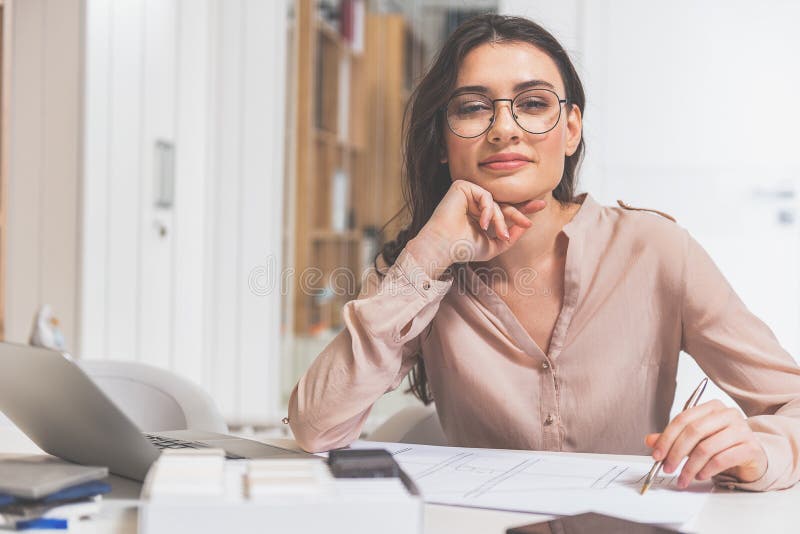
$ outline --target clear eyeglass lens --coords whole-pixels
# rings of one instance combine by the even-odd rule
[[[470,93],[455,95],[450,101],[447,108],[447,118],[450,128],[458,135],[468,137],[477,136],[490,126],[494,112],[494,104],[485,95]]]
[[[494,106],[491,100],[484,95],[471,93],[457,95],[450,100],[447,107],[447,118],[450,128],[458,135],[466,137],[475,137],[485,132],[491,124],[494,113]],[[560,108],[558,98],[555,93],[547,90],[534,89],[518,94],[513,103],[514,117],[521,128],[531,133],[541,133],[546,132],[553,128],[559,116]]]

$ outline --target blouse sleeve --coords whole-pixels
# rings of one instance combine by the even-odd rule
[[[383,394],[398,387],[415,363],[419,349],[418,337],[435,316],[441,301],[452,285],[452,280],[431,280],[408,250],[404,250],[383,277],[372,270],[366,278],[359,298],[345,304],[343,311],[344,330],[337,335],[318,356],[292,391],[289,402],[289,424],[299,445],[307,451],[316,452],[346,446],[357,438],[374,402]]]
[[[708,376],[740,405],[747,416],[747,422],[766,452],[768,460],[768,468],[763,476],[755,481],[744,483],[726,475],[715,476],[716,482],[743,489],[758,491],[787,488],[800,481],[800,369],[794,359],[780,345],[769,327],[750,312],[734,291],[707,253],[692,237],[687,234],[683,277],[682,316],[682,348],[693,357]]]

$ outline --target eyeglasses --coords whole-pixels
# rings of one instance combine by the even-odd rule
[[[526,132],[534,134],[543,134],[553,129],[560,119],[562,103],[566,103],[568,99],[560,99],[554,91],[547,89],[530,89],[519,94],[513,99],[491,99],[487,96],[479,93],[463,93],[452,96],[444,109],[449,129],[456,135],[463,138],[473,138],[482,135],[490,129],[496,118],[495,108],[496,102],[509,102],[515,122]]]

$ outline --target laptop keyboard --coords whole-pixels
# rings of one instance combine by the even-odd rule
[[[209,446],[202,443],[188,441],[152,434],[148,434],[144,433],[145,437],[155,446],[160,449],[177,449],[190,448],[194,449],[209,448]],[[228,459],[244,459],[246,458],[226,451],[224,456]]]

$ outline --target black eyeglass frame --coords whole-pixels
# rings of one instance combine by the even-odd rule
[[[516,124],[524,131],[533,135],[539,135],[544,134],[552,130],[558,125],[562,112],[562,108],[561,104],[568,103],[569,99],[561,99],[557,93],[551,89],[541,88],[527,89],[519,93],[512,99],[490,99],[486,94],[470,92],[456,94],[450,97],[445,105],[441,108],[444,115],[444,118],[449,130],[456,136],[467,139],[471,139],[479,137],[483,135],[491,129],[495,121],[497,115],[496,110],[496,102],[509,102],[511,114]],[[450,102],[455,98],[466,94],[471,94],[478,95],[487,99],[492,103],[493,113],[488,125],[481,133],[471,136],[464,136],[454,131],[448,119],[447,112]],[[551,128],[542,132],[532,132],[523,127],[519,122],[517,114],[514,113],[514,103],[520,96],[533,91],[546,91],[552,93],[557,98],[559,113],[557,119]]]

